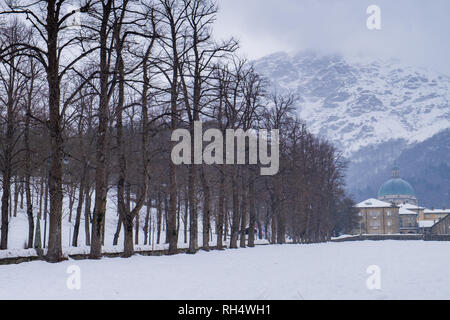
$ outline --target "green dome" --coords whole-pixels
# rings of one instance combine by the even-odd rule
[[[400,178],[393,178],[384,183],[380,189],[379,188],[378,197],[379,197],[391,195],[408,195],[415,196],[414,190],[410,184],[404,180]]]

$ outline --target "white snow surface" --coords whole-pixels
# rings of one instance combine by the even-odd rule
[[[409,210],[402,206],[400,206],[399,213],[401,215],[418,215],[418,213],[414,211]]]
[[[28,235],[28,221],[26,213],[26,204],[21,209],[18,205],[16,217],[9,217],[8,250],[0,250],[0,259],[6,258],[38,256],[35,249],[24,249]],[[86,254],[90,252],[90,247],[86,245],[84,210],[83,206],[78,239],[78,247],[71,246],[71,241],[73,237],[74,223],[77,205],[77,198],[74,205],[71,220],[69,223],[69,200],[66,194],[63,200],[62,227],[62,240],[63,254],[66,256],[76,254]],[[108,192],[106,215],[105,245],[101,248],[104,253],[110,253],[123,252],[124,231],[122,226],[120,233],[117,246],[113,246],[113,240],[118,221],[117,206],[117,202],[115,190]],[[144,232],[145,218],[147,207],[144,205],[140,212],[139,244],[135,246],[135,251],[142,251],[161,250],[168,249],[168,244],[165,243],[166,234],[165,229],[165,221],[163,218],[160,238],[160,242],[158,245],[156,228],[157,214],[157,210],[153,206],[151,209],[151,215],[150,228],[151,232],[150,245],[144,245]],[[180,224],[178,242],[178,248],[187,248],[189,244],[184,242],[184,222],[180,218]],[[202,218],[200,213],[198,224],[198,242],[200,246],[203,240],[202,233]],[[34,196],[34,215],[35,225],[38,221],[37,219],[38,201],[37,196]],[[40,222],[42,242],[45,225],[43,216]],[[214,233],[208,244],[212,246],[216,246],[216,236]],[[91,211],[93,210],[95,193],[92,197]],[[46,234],[46,243],[48,243],[48,234],[49,230],[47,225]],[[259,243],[264,244],[268,242],[263,240]]]
[[[39,261],[14,265],[0,266],[0,299],[188,299],[387,299],[450,299],[450,267],[449,242],[393,241],[389,240],[314,244],[310,245],[277,245],[233,250],[201,252],[195,255],[182,254],[173,256],[135,256],[129,259],[117,258],[104,258],[98,261],[86,260],[79,261],[71,260],[56,265]],[[69,290],[65,284],[69,276],[67,270],[70,265],[79,265],[81,273],[81,290]],[[367,268],[373,265],[380,266],[381,289],[368,290],[366,282],[371,275],[367,273]]]
[[[388,207],[388,208],[392,207],[392,204],[390,203],[384,202],[380,200],[372,198],[370,198],[355,205],[356,208],[383,208]]]
[[[419,220],[418,223],[419,227],[422,228],[430,228],[437,222],[434,220]]]

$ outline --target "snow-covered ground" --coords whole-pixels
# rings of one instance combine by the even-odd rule
[[[28,223],[25,204],[23,208],[18,207],[17,217],[10,217],[9,228],[8,249],[23,249],[28,237]],[[115,190],[108,192],[106,215],[106,220],[105,245],[108,247],[112,246],[113,239],[118,220],[117,209],[117,199],[115,195]],[[63,201],[63,210],[62,214],[63,218],[62,231],[62,244],[65,249],[69,249],[69,245],[73,236],[74,223],[78,199],[76,199],[73,208],[71,223],[69,220],[69,200],[66,194]],[[85,235],[85,230],[84,207],[83,205],[78,240],[79,245],[82,246],[86,244]],[[140,244],[143,244],[144,236],[143,228],[145,223],[146,205],[140,210],[140,227],[139,231]],[[153,207],[151,211],[153,224],[150,226],[153,232],[156,228],[156,209]],[[35,196],[34,207],[35,224],[37,221],[36,217],[38,208],[38,200]],[[42,241],[44,237],[43,233],[45,228],[44,217],[40,221],[41,227]],[[123,244],[123,227],[119,237],[119,243]],[[161,236],[161,240],[165,240],[164,222],[162,225],[163,228]],[[91,211],[93,210],[95,193],[92,197]],[[180,229],[180,233],[182,236],[183,229],[181,224]],[[47,232],[46,239],[48,242],[48,225],[46,230]]]
[[[104,258],[99,261],[84,260],[80,261],[70,260],[56,265],[38,261],[14,265],[0,266],[0,299],[149,299],[378,299],[450,299],[450,242],[400,241],[364,241],[305,245],[277,245],[224,251],[200,252],[195,255],[182,254],[174,256],[149,257],[135,256],[129,259],[115,258]],[[367,289],[367,278],[375,276],[367,273],[368,267],[376,265],[380,272],[380,289]],[[73,265],[79,266],[81,290],[67,289],[67,279],[77,274]]]
[[[23,208],[18,207],[16,216],[9,217],[8,250],[0,250],[0,259],[4,258],[36,256],[37,254],[34,249],[25,249],[28,235],[28,219],[26,213],[25,204]],[[86,244],[84,210],[84,205],[82,211],[78,240],[78,247],[74,247],[70,246],[73,236],[77,202],[77,198],[73,207],[72,218],[69,222],[69,199],[66,195],[63,202],[62,241],[63,251],[64,255],[88,253],[90,249]],[[169,248],[165,241],[166,236],[165,227],[165,215],[162,216],[163,220],[161,226],[160,242],[158,245],[157,236],[157,208],[151,207],[150,232],[150,245],[144,245],[144,232],[145,218],[147,207],[144,205],[140,212],[139,244],[135,246],[136,251],[160,250]],[[119,252],[123,251],[123,238],[124,232],[122,227],[119,237],[117,246],[113,246],[113,240],[118,221],[117,206],[117,200],[114,189],[108,193],[105,226],[105,244],[103,247],[103,252]],[[181,212],[178,242],[178,248],[187,248],[188,244],[184,242],[184,222],[183,218],[184,212]],[[198,243],[202,244],[203,239],[202,228],[202,218],[200,213],[198,224]],[[48,225],[46,228],[43,216],[40,222],[42,242],[44,239],[44,230],[46,230],[46,242],[48,242]],[[34,196],[34,208],[35,224],[39,223],[36,217],[39,205],[37,195]],[[216,235],[212,233],[209,243],[212,246],[216,245]],[[92,197],[91,211],[93,210],[94,202],[94,194]],[[216,229],[212,224],[212,230]]]

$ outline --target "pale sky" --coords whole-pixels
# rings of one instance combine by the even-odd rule
[[[255,59],[274,52],[283,51],[296,51],[311,49],[328,53],[340,53],[347,57],[356,56],[380,58],[397,58],[407,64],[417,67],[426,67],[450,75],[450,0],[444,0],[293,0],[218,0],[220,11],[215,28],[216,37],[223,38],[234,36],[240,40],[242,53],[250,59]],[[381,30],[368,30],[366,23],[369,16],[366,12],[368,6],[375,4],[381,9]]]

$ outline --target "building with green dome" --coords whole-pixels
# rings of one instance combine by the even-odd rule
[[[381,186],[378,192],[378,199],[371,198],[359,203],[354,206],[359,212],[359,225],[353,230],[353,234],[411,234],[426,233],[446,235],[450,233],[450,210],[446,209],[434,209],[430,210],[419,206],[413,187],[406,181],[400,177],[400,171],[398,166],[395,162],[392,172],[392,177]]]
[[[393,203],[397,205],[408,204],[418,205],[418,203],[413,187],[406,181],[400,178],[400,172],[399,167],[395,163],[392,173],[392,178],[384,183],[379,190],[378,195],[378,199],[385,202]]]

